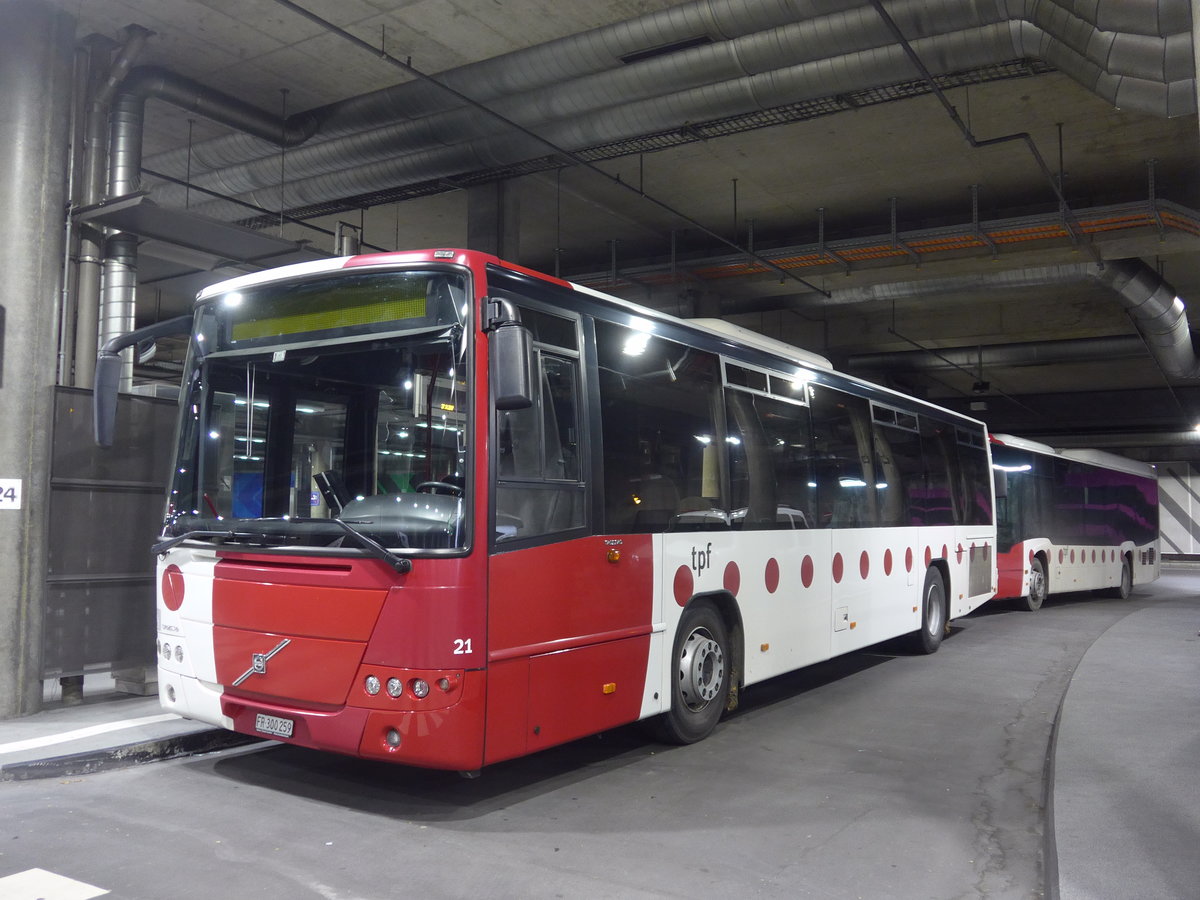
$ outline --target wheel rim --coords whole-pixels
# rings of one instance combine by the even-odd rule
[[[724,679],[724,653],[720,645],[706,628],[701,627],[692,631],[684,641],[679,666],[679,680],[682,699],[689,709],[695,711],[703,708],[717,696]]]
[[[927,615],[927,629],[930,636],[937,636],[944,630],[944,607],[941,594],[935,585],[931,585],[926,597]]]
[[[1046,593],[1046,580],[1045,575],[1040,567],[1034,567],[1030,574],[1030,596],[1039,604],[1045,599]]]

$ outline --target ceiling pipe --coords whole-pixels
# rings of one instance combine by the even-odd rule
[[[583,51],[585,76],[489,102],[497,111],[525,125],[533,125],[550,141],[573,151],[702,121],[912,79],[908,61],[867,7],[848,9],[840,3],[837,11],[703,46],[624,67],[601,42],[606,28],[498,58],[508,65],[520,65],[529,53],[561,75],[572,63],[556,54]],[[1093,22],[1114,19],[1103,2],[1080,13],[1054,2],[1013,2],[983,9],[948,0],[913,0],[895,6],[894,16],[933,71],[948,72],[1025,56],[1042,58],[1111,102],[1169,117],[1195,110],[1189,31],[1169,34],[1105,34]],[[522,162],[545,154],[536,142],[498,129],[496,124],[462,110],[445,96],[431,116],[429,89],[406,84],[315,112],[322,124],[318,142],[289,157],[288,203],[296,207],[410,183]],[[197,184],[268,207],[278,206],[277,167],[273,160],[260,158],[222,171],[194,176]],[[364,110],[380,113],[412,93],[420,102],[402,107],[404,120],[397,123],[395,106],[367,132],[324,141],[341,126],[363,121]],[[730,30],[747,29],[760,4],[723,3]],[[1178,25],[1182,0],[1160,0],[1170,13],[1151,17],[1141,30],[1158,31]],[[164,205],[181,205],[182,189],[164,186],[155,195]],[[156,156],[152,168],[169,172],[180,163]],[[493,98],[496,88],[475,82],[468,91]],[[194,163],[208,156],[211,142],[195,147]],[[456,74],[482,65],[439,75],[447,84],[461,81]],[[509,84],[503,65],[492,72],[497,84]],[[203,209],[209,215],[237,215],[216,205]],[[611,69],[595,71],[601,58],[608,58]],[[355,117],[337,110],[356,108]]]
[[[204,86],[164,68],[152,66],[134,68],[121,84],[113,106],[110,127],[109,198],[138,191],[142,158],[142,137],[145,101],[154,98],[257,138],[278,148],[295,146],[309,139],[317,129],[318,121],[310,112],[303,112],[284,119],[266,112],[239,99]]]
[[[816,294],[804,294],[775,299],[775,308],[809,308],[814,305],[842,305],[880,300],[889,301],[968,291],[1001,290],[1094,280],[1113,290],[1128,312],[1139,334],[1163,373],[1172,378],[1192,380],[1200,377],[1200,361],[1194,348],[1183,301],[1172,287],[1156,272],[1139,259],[1106,260],[1103,264],[1080,264],[1016,269],[998,273],[969,275],[951,278],[876,285],[832,291],[828,297]],[[767,311],[758,304],[724,302],[721,308],[722,316]],[[1022,345],[1030,356],[1030,364],[1041,364],[1039,344]],[[869,357],[871,367],[881,368],[888,353]],[[948,358],[953,351],[939,349],[938,354]],[[915,367],[911,364],[901,363],[907,370]],[[866,365],[860,356],[856,365]]]
[[[748,3],[744,0],[698,0],[438,73],[436,78],[448,87],[489,103],[499,98],[534,92],[609,70],[625,68],[621,58],[654,48],[665,48],[700,36],[717,42],[816,17],[830,15],[860,6],[863,0],[784,0],[772,3]],[[445,111],[458,105],[435,87],[422,81],[408,81],[312,110],[325,139]],[[262,157],[262,146],[236,133],[200,143],[193,148],[192,164],[217,168]],[[187,159],[182,151],[171,151],[155,156],[150,163],[158,170],[182,172]]]
[[[1167,376],[1180,379],[1200,379],[1200,361],[1197,357],[1188,323],[1185,304],[1174,289],[1154,270],[1137,258],[1107,261],[1103,269],[1090,268],[1089,274],[1115,291],[1128,311],[1154,357]]]
[[[99,202],[104,196],[105,178],[105,134],[110,103],[118,85],[129,73],[152,32],[133,23],[125,28],[125,41],[103,76],[94,76],[98,85],[88,105],[84,129],[83,175],[79,200],[80,206],[89,206]],[[95,360],[98,347],[103,257],[103,234],[90,227],[79,227],[79,246],[77,268],[76,306],[73,357],[75,387],[93,387]],[[107,54],[96,41],[91,41],[88,66],[94,74],[101,72],[102,60]]]
[[[317,121],[306,112],[285,119],[269,114],[238,99],[206,87],[168,70],[157,67],[139,67],[131,70],[120,82],[109,117],[108,170],[107,195],[109,199],[136,193],[140,187],[145,107],[147,99],[158,99],[279,146],[287,147],[307,140],[317,128]],[[137,261],[137,240],[133,235],[119,234],[110,237],[106,242],[99,310],[99,341],[102,345],[135,327],[134,317]],[[130,380],[127,372],[121,383],[126,387]]]
[[[893,373],[904,372],[931,372],[952,369],[971,371],[996,367],[1024,367],[1138,358],[1145,356],[1146,346],[1138,335],[1123,335],[1110,337],[1016,343],[945,349],[939,348],[935,355],[924,351],[908,351],[852,355],[846,361],[847,370],[856,373],[886,371]]]

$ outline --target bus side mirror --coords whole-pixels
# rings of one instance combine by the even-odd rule
[[[507,300],[493,300],[488,303],[489,319],[489,367],[492,394],[496,410],[517,410],[532,407],[534,398],[533,355],[531,334],[521,323],[519,311]]]
[[[115,424],[122,367],[121,351],[132,346],[139,345],[140,361],[144,361],[144,354],[149,353],[156,338],[177,334],[186,334],[190,331],[193,319],[192,315],[185,315],[150,325],[111,339],[104,344],[97,357],[94,378],[93,401],[93,429],[95,444],[108,449],[112,445],[115,433]]]
[[[993,468],[993,476],[995,492],[995,496],[997,500],[1005,499],[1008,493],[1007,476],[1007,472],[1001,469]]]

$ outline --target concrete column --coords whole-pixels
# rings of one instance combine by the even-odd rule
[[[1192,0],[1191,4],[1192,18],[1192,36],[1194,56],[1194,78],[1198,113],[1200,110],[1200,0]]]
[[[509,180],[468,188],[467,231],[468,249],[491,253],[508,261],[519,263],[519,217],[520,213],[519,194],[514,184]]]
[[[0,578],[0,719],[36,712],[41,702],[41,646],[46,550],[49,442],[57,348],[57,303],[63,266],[68,131],[72,85],[74,21],[43,0],[7,0],[0,9],[0,200],[0,345],[0,541],[4,573]]]

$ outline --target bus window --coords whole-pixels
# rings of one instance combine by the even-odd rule
[[[816,492],[812,466],[808,408],[804,406],[732,389],[726,391],[728,422],[727,444],[730,460],[732,526],[748,530],[807,528],[815,524]]]
[[[728,512],[722,501],[723,426],[718,430],[720,399],[718,357],[640,330],[598,321],[596,326],[605,473],[605,530],[609,533],[706,530],[729,527]]]
[[[820,524],[825,527],[868,527],[877,524],[876,484],[869,403],[866,399],[822,386],[813,386],[812,409]]]
[[[926,484],[919,508],[914,506],[913,515],[925,525],[951,525],[961,523],[958,481],[958,456],[955,443],[954,426],[922,415],[920,419],[920,439],[926,474]]]
[[[991,483],[988,454],[985,446],[986,438],[981,428],[970,429],[959,426],[956,430],[956,440],[960,463],[959,468],[961,474],[964,517],[962,524],[975,526],[990,524],[993,520],[992,501],[988,487]]]
[[[584,523],[584,495],[579,454],[578,375],[576,362],[538,349],[537,354],[538,399],[527,409],[497,412],[497,472],[495,537],[500,541],[537,536],[580,528]]]
[[[876,494],[881,525],[890,526],[921,524],[920,520],[914,516],[912,508],[924,492],[925,478],[917,418],[914,414],[875,405],[873,409],[874,446],[877,463]]]

